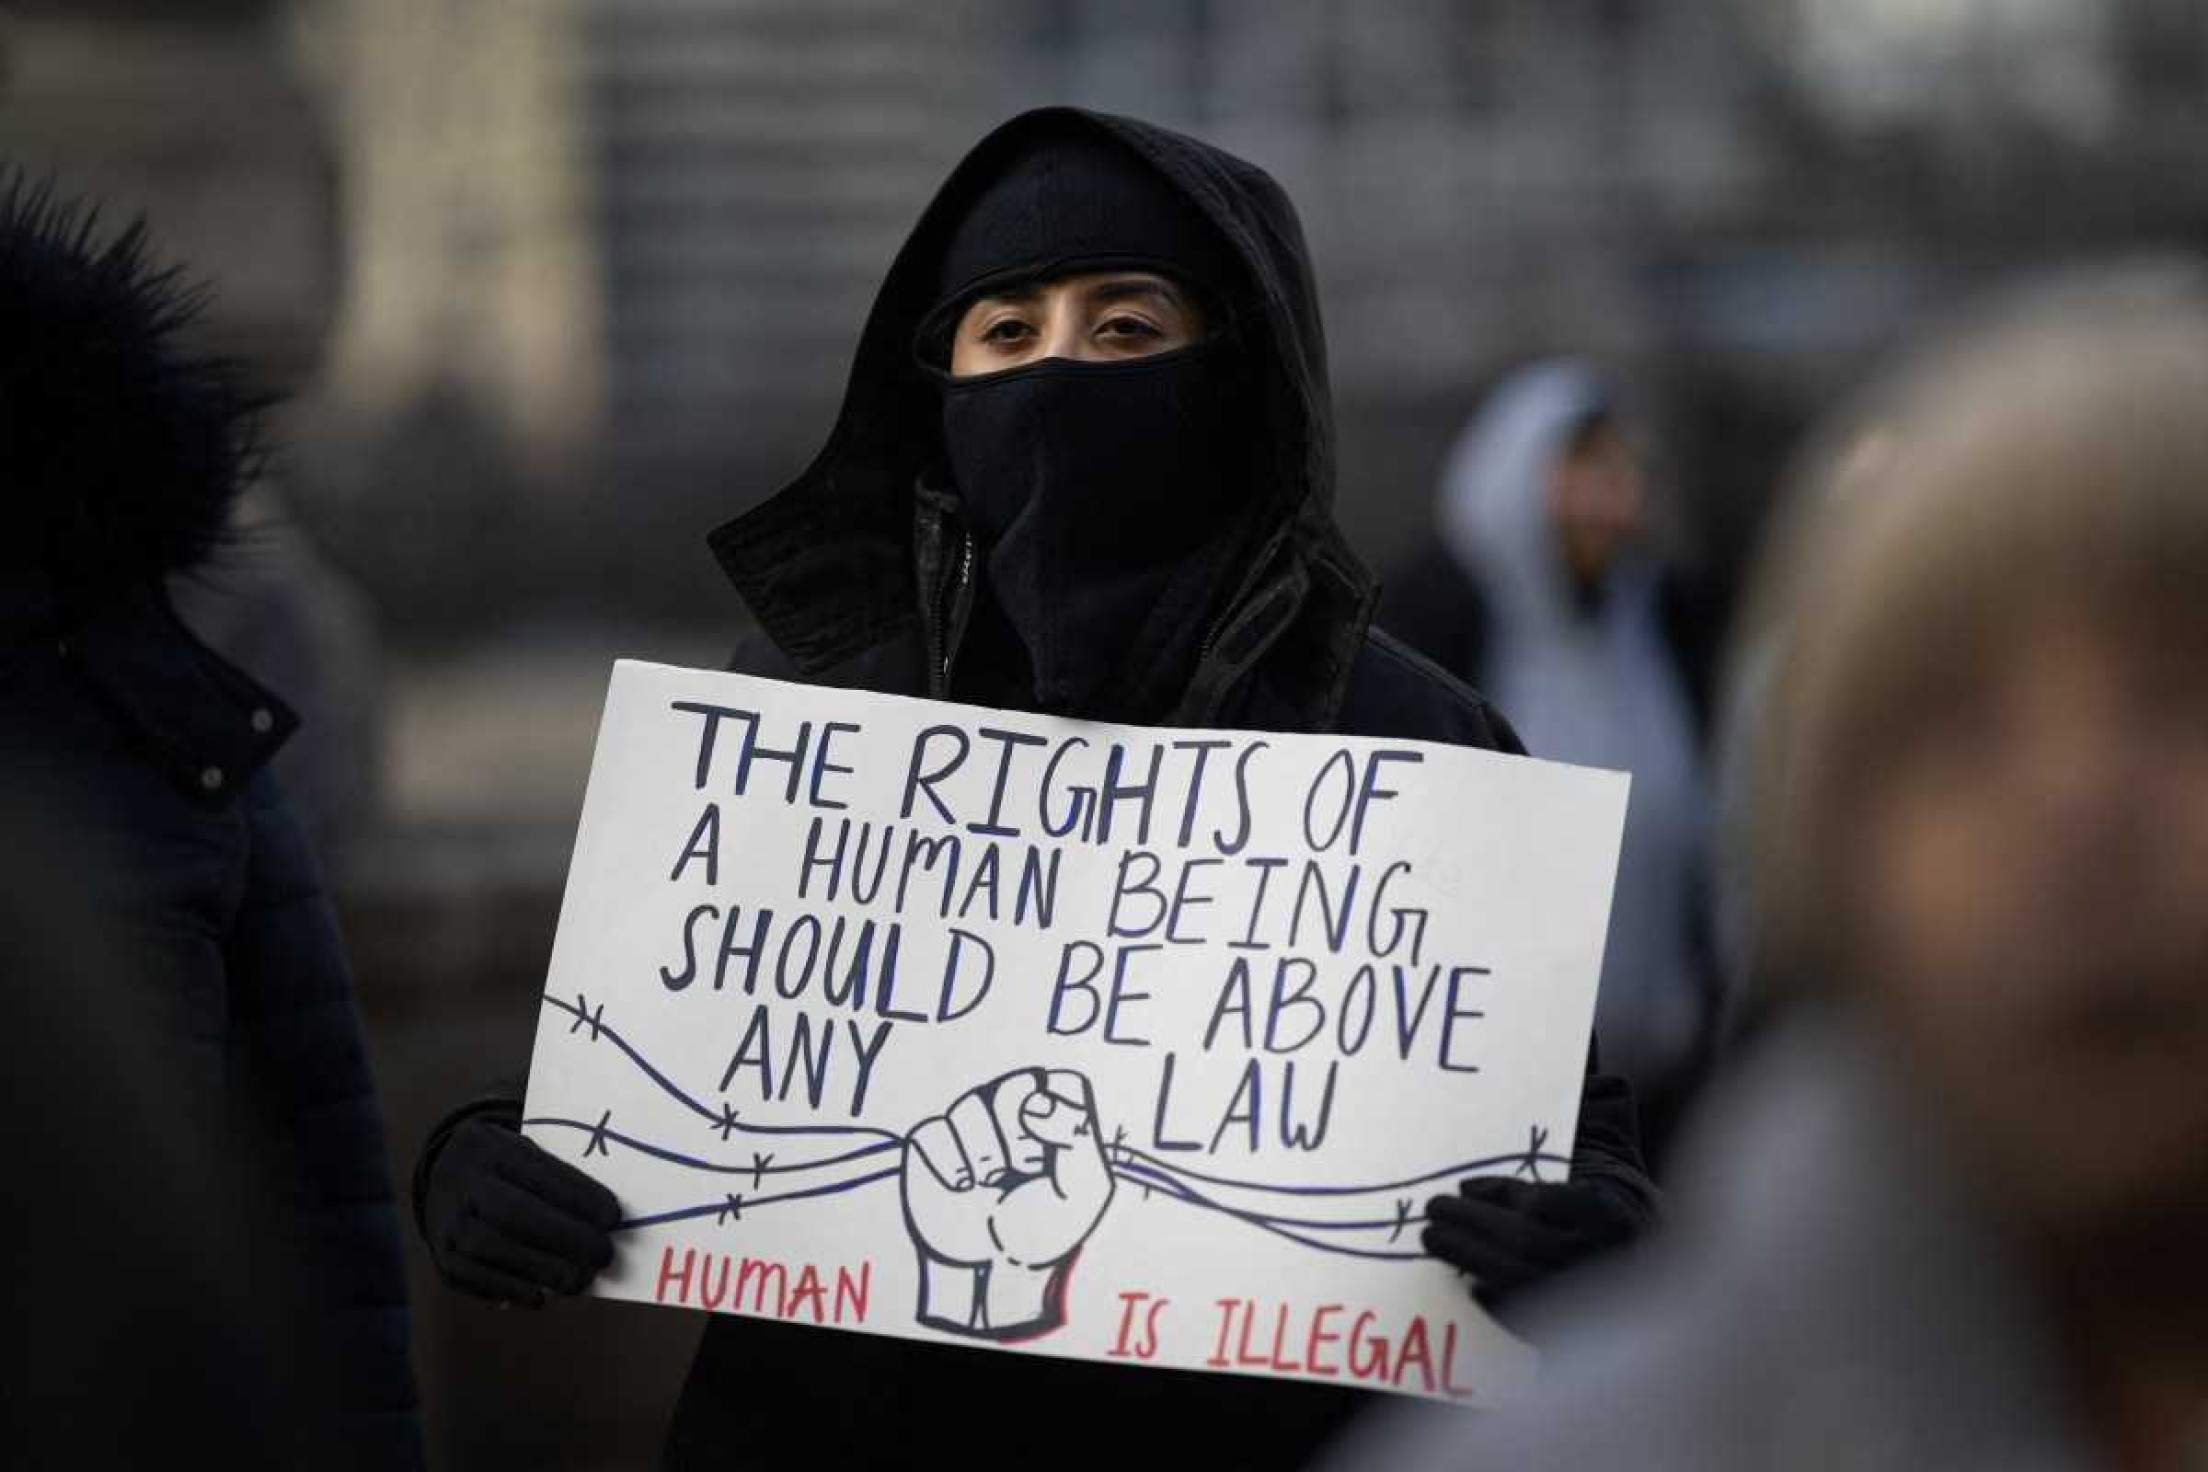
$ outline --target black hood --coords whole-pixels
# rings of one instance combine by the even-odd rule
[[[176,271],[149,263],[144,226],[133,224],[103,240],[93,211],[55,200],[51,190],[0,171],[0,479],[12,531],[0,570],[11,589],[38,582],[64,602],[81,607],[195,565],[220,543],[253,455],[260,402],[230,364],[191,352],[178,338],[204,297]]]
[[[979,192],[1038,137],[1090,129],[1125,146],[1196,207],[1228,243],[1240,278],[1227,287],[1238,347],[1258,379],[1253,471],[1273,523],[1256,556],[1294,563],[1296,599],[1323,604],[1328,619],[1364,630],[1375,586],[1333,524],[1334,438],[1322,327],[1305,243],[1294,209],[1276,182],[1256,166],[1187,136],[1131,119],[1061,107],[1022,113],[991,132],[953,169],[891,266],[864,328],[842,405],[827,444],[796,480],[760,506],[717,529],[709,539],[719,561],[768,634],[808,679],[908,630],[921,615],[914,570],[914,485],[938,455],[941,402],[937,389],[914,370],[913,343],[938,293],[937,272],[948,240]],[[1343,658],[1329,658],[1320,672],[1332,700],[1347,669]]]

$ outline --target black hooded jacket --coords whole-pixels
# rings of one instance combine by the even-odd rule
[[[1137,121],[1065,109],[1021,114],[986,137],[953,172],[893,264],[865,328],[842,408],[825,449],[789,488],[712,533],[711,548],[760,625],[731,661],[742,672],[836,686],[941,697],[953,690],[975,591],[977,551],[952,495],[920,488],[936,447],[939,397],[911,364],[914,335],[932,304],[933,269],[943,241],[979,188],[1041,129],[1095,128],[1134,151],[1217,225],[1246,272],[1241,345],[1263,380],[1257,432],[1268,510],[1241,575],[1215,612],[1172,724],[1422,739],[1518,753],[1515,733],[1479,695],[1370,624],[1377,587],[1333,523],[1334,441],[1323,337],[1306,248],[1291,203],[1262,170],[1199,142]],[[1306,1458],[1369,1396],[1333,1387],[1067,1361],[717,1317],[708,1326],[675,1420],[668,1465],[918,1466],[951,1459],[975,1466],[1153,1461],[1170,1445],[1173,1463],[1285,1467]],[[1620,1085],[1590,1074],[1573,1171],[1649,1214],[1655,1196],[1639,1163],[1630,1102]]]
[[[98,1347],[85,1361],[52,1349],[29,1382],[36,1410],[10,1422],[12,1450],[55,1436],[57,1464],[100,1465],[183,1385],[212,1382],[238,1413],[215,1429],[207,1409],[148,1433],[147,1442],[237,1465],[266,1465],[401,1468],[423,1465],[399,1230],[378,1107],[345,957],[315,858],[267,768],[298,722],[281,700],[200,643],[171,610],[164,579],[198,568],[219,543],[248,466],[253,402],[223,364],[184,353],[175,337],[195,299],[147,261],[138,228],[99,245],[89,217],[16,180],[0,179],[0,480],[10,528],[0,548],[0,774],[13,816],[41,841],[4,854],[98,918],[97,944],[78,945],[64,918],[11,907],[0,965],[18,1014],[56,995],[76,998],[86,1033],[145,1042],[151,1073],[117,1076],[95,1056],[73,1059],[76,1098],[47,1097],[55,1134],[104,1164],[97,1198],[53,1181],[14,1182],[18,1238],[66,1242],[78,1258],[47,1263],[68,1294],[31,1285],[62,1321],[10,1323],[29,1342]],[[240,1191],[184,1192],[130,1149],[155,1129],[182,1138],[193,1161],[235,1170]],[[211,1343],[190,1328],[228,1286],[271,1320],[221,1324]],[[130,1249],[145,1232],[227,1253],[159,1277],[171,1254]],[[53,1069],[53,1058],[14,1056],[11,1081]],[[110,1197],[130,1202],[120,1215],[92,1209]],[[266,1327],[281,1343],[244,1344]],[[20,1049],[36,1035],[10,1027]]]

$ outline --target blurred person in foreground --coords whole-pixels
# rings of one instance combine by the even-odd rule
[[[793,486],[713,533],[712,547],[763,630],[733,661],[751,674],[1124,722],[1413,737],[1518,752],[1515,735],[1483,698],[1369,624],[1375,588],[1334,525],[1331,413],[1317,305],[1298,221],[1277,184],[1255,167],[1196,140],[1128,120],[1054,108],[1017,117],[986,137],[955,170],[894,262],[862,335],[842,412],[825,449]],[[985,1466],[1064,1457],[1070,1428],[1171,1427],[1180,1453],[1233,1465],[1288,1465],[1308,1455],[1364,1398],[1347,1389],[1009,1355],[713,1316],[674,1420],[669,1465],[807,1456],[840,1466],[910,1465],[951,1406],[974,1405],[984,1441],[958,1444]],[[522,1138],[517,1085],[449,1118],[426,1144],[417,1174],[417,1211],[437,1264],[455,1287],[526,1304],[580,1291],[610,1258],[619,1205],[588,1177]],[[1470,1274],[1490,1301],[1592,1256],[1636,1232],[1654,1210],[1622,1084],[1590,1074],[1569,1182],[1472,1181],[1430,1209],[1427,1247]]]
[[[1605,1067],[1632,1084],[1648,1153],[1660,1163],[1676,1123],[1703,1076],[1720,1012],[1708,916],[1706,846],[1709,819],[1701,693],[1712,638],[1706,598],[1654,552],[1652,491],[1633,423],[1616,388],[1586,362],[1562,359],[1531,364],[1504,378],[1469,422],[1450,455],[1437,503],[1436,536],[1386,585],[1378,617],[1387,629],[1499,703],[1532,750],[1547,758],[1631,772],[1633,782],[1596,1009]]]
[[[88,1057],[84,1097],[50,1101],[56,1111],[118,1112],[112,1090],[157,1089],[162,1108],[202,1130],[202,1153],[236,1165],[269,1199],[237,1205],[269,1234],[239,1233],[227,1245],[253,1262],[255,1289],[288,1327],[287,1373],[303,1387],[299,1424],[270,1430],[300,1465],[388,1468],[422,1465],[399,1237],[378,1110],[343,952],[314,858],[266,767],[297,724],[283,701],[200,643],[176,618],[164,584],[215,549],[255,453],[260,402],[231,363],[193,353],[181,339],[200,299],[177,272],[150,265],[141,226],[104,236],[92,214],[16,177],[0,175],[0,474],[12,520],[0,547],[0,768],[40,797],[51,817],[45,839],[96,915],[122,983],[95,987],[95,947],[83,947],[83,974],[54,960],[67,950],[45,944],[39,965],[10,964],[6,984],[25,993],[81,990],[88,1004],[129,1008],[115,1026],[154,1041],[162,1074],[99,1088]],[[84,1314],[161,1315],[193,1282],[149,1281],[133,1295],[87,1293]],[[117,1396],[146,1394],[143,1379],[174,1367],[113,1359]],[[136,1207],[158,1220],[176,1204],[150,1188]],[[119,1127],[114,1171],[140,1169]],[[282,1410],[248,1395],[249,1414]],[[85,1270],[129,1274],[121,1260]]]
[[[1764,964],[1797,988],[1794,1012],[1696,1140],[1672,1239],[1600,1308],[1556,1325],[1549,1378],[1535,1402],[1489,1422],[1398,1424],[1351,1460],[1412,1467],[2191,1469],[2208,1466],[2208,696],[2208,286],[2134,271],[2041,294],[1932,357],[1873,397],[1878,456],[1831,456],[1764,587],[1781,633],[1759,737],[1754,815]]]

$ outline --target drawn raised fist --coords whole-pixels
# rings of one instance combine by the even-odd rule
[[[1102,1217],[1114,1191],[1089,1083],[1078,1072],[1019,1069],[963,1093],[942,1115],[923,1120],[907,1136],[901,1184],[906,1221],[920,1256],[919,1320],[933,1328],[996,1340],[1031,1337],[1064,1323],[1064,1282],[1079,1248]]]

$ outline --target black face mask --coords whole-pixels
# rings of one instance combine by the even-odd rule
[[[1152,719],[1162,714],[1185,685],[1240,543],[1249,495],[1244,479],[1234,358],[1217,340],[1145,359],[1106,364],[1053,360],[964,380],[943,376],[943,445],[967,520],[985,548],[989,586],[1028,657],[1037,710],[1105,718]]]

